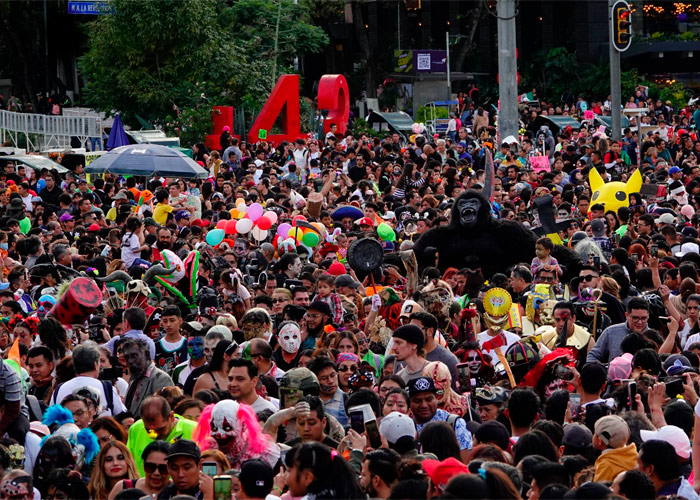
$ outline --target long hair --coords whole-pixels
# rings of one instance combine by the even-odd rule
[[[38,336],[43,344],[53,352],[55,361],[63,358],[70,349],[70,345],[67,334],[64,328],[57,319],[51,316],[46,316],[40,323],[37,329]]]
[[[460,449],[455,432],[451,425],[445,422],[437,421],[427,423],[427,425],[420,431],[419,440],[424,453],[432,453],[436,455],[440,461],[444,460],[450,457],[461,460]]]
[[[212,360],[210,364],[205,371],[208,373],[212,373],[220,370],[224,362],[224,355],[227,348],[231,345],[230,341],[225,340],[221,339],[217,344],[213,352],[212,356]]]
[[[315,478],[309,485],[306,494],[311,493],[317,500],[328,499],[355,499],[365,497],[356,479],[356,474],[349,465],[337,452],[318,442],[303,443],[295,452],[294,459],[295,470],[298,475],[305,470],[310,470]]]
[[[126,477],[121,479],[138,479],[139,475],[137,471],[136,466],[130,451],[124,444],[118,441],[110,441],[101,449],[96,461],[88,487],[90,493],[90,497],[94,500],[106,500],[110,492],[108,489],[108,479],[104,471],[107,452],[111,449],[115,447],[123,454],[127,467]]]

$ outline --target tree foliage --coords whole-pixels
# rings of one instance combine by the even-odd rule
[[[155,124],[182,130],[186,142],[202,134],[210,124],[211,105],[237,105],[243,101],[264,103],[273,85],[270,45],[274,32],[278,4],[259,0],[241,0],[232,4],[218,0],[150,0],[146,2],[134,2],[130,0],[111,0],[113,14],[103,16],[89,26],[89,51],[80,59],[80,71],[86,82],[84,98],[89,105],[106,112],[119,111],[126,121],[133,124],[136,114]],[[276,74],[281,74],[294,56],[320,50],[328,40],[324,33],[303,22],[304,6],[295,6],[291,0],[281,0],[283,16],[280,25],[280,49]]]

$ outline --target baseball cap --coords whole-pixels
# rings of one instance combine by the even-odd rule
[[[204,228],[209,226],[210,222],[206,220],[199,219],[195,219],[191,221],[190,226],[199,227],[200,227]]]
[[[674,376],[682,374],[688,372],[695,371],[692,366],[688,358],[683,355],[679,354],[673,354],[666,359],[663,364],[663,368],[669,376]]]
[[[125,192],[123,191],[119,191],[113,198],[113,200],[127,200],[128,198]]]
[[[415,439],[416,437],[416,431],[414,422],[408,415],[395,411],[385,416],[380,423],[379,430],[380,434],[386,438],[388,443],[395,443],[401,438],[405,436],[409,436]]]
[[[93,223],[88,227],[88,231],[91,232],[97,232],[101,229],[99,225],[95,223]]]
[[[574,424],[570,424],[564,427],[564,434],[562,442],[563,445],[579,449],[591,447],[592,445],[593,434],[586,426],[575,423]]]
[[[681,258],[690,253],[700,253],[700,247],[695,243],[689,242],[681,245],[681,249],[680,252],[676,252],[674,256]]]
[[[656,219],[656,223],[669,224],[675,224],[675,218],[672,214],[668,213],[664,213]]]
[[[418,303],[412,300],[408,300],[403,303],[400,314],[400,317],[407,317],[414,313],[425,311]]]
[[[158,226],[157,222],[151,217],[148,217],[144,218],[144,226],[147,227],[154,226]]]
[[[68,221],[73,220],[73,216],[68,213],[65,213],[61,215],[59,219],[60,222],[64,222]]]
[[[686,236],[692,238],[698,238],[698,232],[694,227],[690,226],[685,226],[681,231],[681,235]],[[690,207],[690,205],[687,205],[683,208],[687,207]]]
[[[358,288],[361,285],[353,279],[351,275],[347,274],[342,274],[337,276],[335,280],[335,287],[341,286],[345,286],[350,287],[354,289]]]
[[[380,217],[384,220],[391,220],[396,218],[395,213],[392,211],[388,211],[383,215]]]
[[[667,424],[681,428],[688,436],[692,435],[694,424],[695,414],[692,406],[686,401],[682,399],[676,399],[667,404],[664,410],[664,418]]]
[[[364,217],[357,221],[358,226],[359,225],[363,225],[374,226],[374,223],[371,218],[367,217]]]
[[[43,203],[43,199],[41,197],[37,196],[33,196],[31,199],[31,202],[34,203]]]
[[[437,390],[435,387],[433,379],[428,377],[418,377],[408,381],[407,388],[409,395],[413,395],[422,392],[431,392],[435,393]]]
[[[265,498],[272,490],[274,478],[274,473],[269,464],[259,459],[250,459],[242,463],[238,477],[242,487],[247,497],[252,498]]]
[[[179,210],[181,211],[177,211],[175,215],[175,220],[178,221],[184,218],[188,218],[190,217],[190,213],[186,210]]]
[[[669,174],[673,174],[677,173],[682,172],[681,168],[678,167],[678,166],[674,166],[669,169]]]
[[[319,300],[315,300],[309,305],[308,310],[314,310],[331,317],[332,313],[330,307],[327,303]]]
[[[691,446],[689,438],[682,429],[673,425],[667,425],[655,431],[645,430],[640,430],[640,436],[643,441],[658,440],[667,442],[673,446],[678,456],[684,459],[689,459],[691,452]]]
[[[624,446],[629,438],[630,432],[628,425],[622,418],[617,415],[609,415],[599,419],[595,424],[595,434],[608,446],[612,448],[618,448]]]
[[[457,475],[470,472],[467,465],[452,457],[450,457],[442,461],[429,459],[423,460],[422,465],[423,469],[430,478],[433,484],[440,488],[444,488],[451,478]]]
[[[198,462],[201,457],[200,449],[194,441],[185,439],[180,439],[171,444],[168,449],[167,459],[169,460],[176,457],[183,456],[193,458]]]
[[[602,219],[596,218],[591,222],[591,226],[593,233],[595,237],[601,237],[605,236],[605,224]]]
[[[381,244],[384,252],[386,253],[395,251],[395,245],[393,242],[387,241],[383,241]]]
[[[630,353],[624,353],[624,354],[613,359],[610,363],[608,369],[608,378],[613,381],[618,380],[628,379],[632,371],[632,365],[633,355]]]

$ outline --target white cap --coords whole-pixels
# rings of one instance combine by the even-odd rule
[[[403,303],[400,314],[400,317],[409,316],[412,314],[419,312],[424,312],[423,307],[416,302],[412,300],[408,300]]]
[[[680,252],[676,252],[674,256],[681,258],[690,253],[700,253],[700,248],[697,243],[689,242],[682,244]]]
[[[395,213],[392,211],[388,211],[383,215],[380,217],[384,220],[391,220],[396,218]]]
[[[667,425],[655,431],[641,430],[640,434],[642,441],[658,440],[667,442],[673,446],[678,456],[684,459],[689,459],[691,452],[691,446],[689,438],[681,428],[671,425]]]
[[[415,439],[416,437],[416,430],[414,422],[408,415],[395,411],[390,413],[382,419],[379,428],[380,434],[386,438],[388,443],[395,443],[402,437],[409,436]]]
[[[674,224],[676,223],[676,219],[675,218],[672,214],[668,213],[664,213],[656,219],[656,223],[670,224]]]

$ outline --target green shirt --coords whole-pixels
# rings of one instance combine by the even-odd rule
[[[127,446],[131,452],[140,475],[144,477],[143,459],[141,455],[148,444],[155,440],[150,438],[142,420],[137,420],[129,429]],[[174,428],[168,436],[166,440],[169,444],[180,439],[192,439],[192,434],[197,424],[196,422],[184,418],[178,415],[174,415],[177,420]]]

